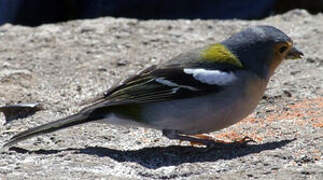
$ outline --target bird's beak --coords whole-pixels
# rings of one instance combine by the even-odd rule
[[[304,57],[304,55],[301,51],[294,47],[291,48],[286,57],[286,59],[293,59],[293,60],[302,58],[303,55]]]

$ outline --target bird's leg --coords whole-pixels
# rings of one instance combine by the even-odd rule
[[[216,144],[239,145],[247,144],[249,142],[253,142],[254,140],[247,136],[242,138],[238,138],[230,142],[213,138],[213,137],[201,134],[187,136],[181,135],[175,130],[163,130],[163,135],[170,139],[174,139],[182,141],[188,141],[192,144],[190,145],[205,145],[208,147],[212,147],[216,145]]]
[[[222,144],[245,144],[249,142],[253,142],[255,141],[251,138],[247,136],[241,138],[241,137],[236,138],[231,141],[226,141],[213,138],[213,137],[202,134],[195,134],[197,135],[192,135],[192,137],[195,137],[201,139],[213,140],[215,143]],[[193,145],[196,143],[190,143]]]
[[[193,138],[208,140],[213,141],[213,143],[220,143],[225,142],[221,140],[217,140],[210,136],[202,134],[197,134],[195,135],[191,135],[188,137],[195,137]],[[190,143],[192,146],[197,145],[204,145],[198,142],[194,142],[190,141]]]
[[[192,145],[194,144],[205,145],[209,147],[215,145],[215,143],[217,142],[210,138],[211,139],[204,138],[204,139],[202,138],[180,135],[174,130],[163,130],[163,135],[170,139],[174,139],[182,141],[189,141]]]

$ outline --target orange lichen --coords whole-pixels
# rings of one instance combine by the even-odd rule
[[[243,120],[242,123],[255,123],[262,122],[265,120],[267,122],[283,120],[295,120],[295,123],[300,126],[303,126],[309,123],[315,127],[319,127],[322,128],[323,126],[323,97],[319,98],[313,99],[308,99],[302,100],[292,104],[287,105],[284,111],[281,110],[276,108],[277,110],[275,111],[270,112],[266,113],[266,115],[265,119],[258,119],[252,116],[252,115]],[[269,107],[274,109],[275,109],[275,107]]]

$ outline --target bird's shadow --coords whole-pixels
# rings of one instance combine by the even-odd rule
[[[291,139],[289,140],[284,140],[264,143],[262,144],[247,144],[243,146],[238,146],[235,144],[224,144],[220,147],[208,148],[204,148],[188,146],[179,146],[157,147],[147,147],[142,149],[136,150],[126,150],[126,151],[111,149],[104,147],[96,147],[74,148],[70,148],[58,150],[42,150],[31,151],[21,148],[16,147],[12,147],[8,150],[15,151],[18,153],[31,153],[43,155],[56,154],[65,151],[72,151],[76,154],[82,154],[93,155],[101,157],[109,157],[119,162],[134,162],[139,164],[147,168],[152,169],[156,169],[161,167],[170,166],[174,166],[179,165],[184,163],[205,162],[213,162],[221,159],[228,160],[268,150],[271,150],[282,147],[297,139]]]

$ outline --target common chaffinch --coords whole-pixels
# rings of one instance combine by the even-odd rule
[[[202,136],[193,136],[197,134],[207,133],[225,128],[240,121],[253,111],[262,97],[270,78],[279,64],[286,58],[300,58],[303,54],[293,46],[293,40],[277,28],[270,26],[253,26],[233,35],[224,41],[188,51],[160,65],[155,65],[148,68],[127,79],[122,83],[110,89],[103,95],[95,100],[92,104],[73,115],[36,127],[29,129],[14,136],[3,146],[9,146],[31,137],[56,131],[65,128],[89,122],[104,122],[110,124],[129,126],[138,126],[162,130],[163,134],[170,139],[183,140],[207,145],[211,145],[214,141]]]

